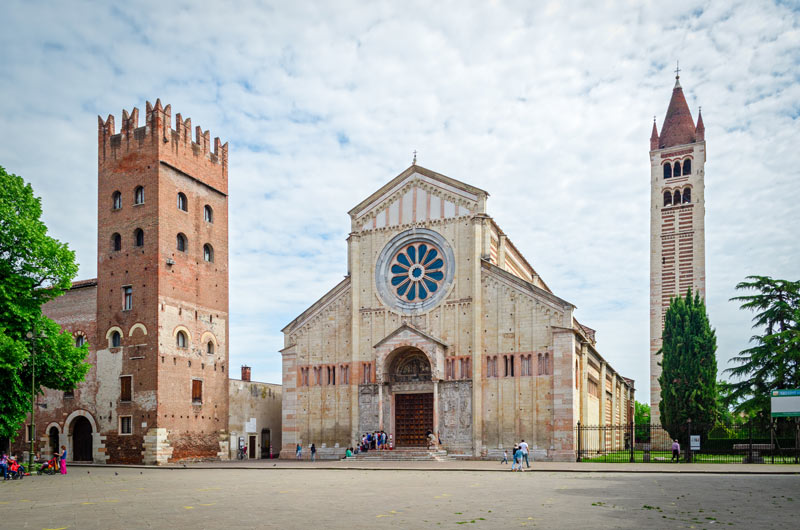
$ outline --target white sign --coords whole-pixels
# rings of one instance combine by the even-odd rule
[[[245,428],[245,432],[250,433],[255,433],[256,431],[256,418],[250,418],[246,423]]]
[[[790,389],[786,390],[775,390],[771,392],[771,413],[772,417],[796,417],[800,416],[800,389]]]
[[[693,451],[698,451],[700,450],[701,436],[699,435],[691,435],[690,438],[690,449]]]

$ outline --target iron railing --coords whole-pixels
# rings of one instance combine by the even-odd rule
[[[631,462],[648,463],[767,463],[800,464],[800,423],[793,418],[778,418],[770,422],[751,421],[743,424],[728,425],[720,423],[711,426],[694,424],[690,421],[669,430],[659,424],[594,426],[578,424],[575,429],[576,457],[577,462],[594,462],[617,463]],[[673,445],[676,440],[679,446],[678,455],[673,454]]]

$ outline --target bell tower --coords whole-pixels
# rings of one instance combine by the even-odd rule
[[[706,148],[702,115],[698,111],[698,119],[695,125],[679,80],[679,69],[676,69],[676,80],[660,135],[654,120],[650,143],[651,189],[650,256],[650,387],[651,423],[660,423],[659,405],[661,389],[658,380],[661,374],[661,356],[656,354],[662,345],[662,334],[665,316],[672,297],[685,295],[689,288],[705,299],[705,228],[704,166],[706,159]]]

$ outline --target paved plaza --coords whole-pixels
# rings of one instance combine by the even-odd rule
[[[527,527],[550,528],[716,528],[720,526],[746,528],[796,528],[800,510],[800,475],[761,474],[643,473],[546,471],[522,473],[494,472],[490,468],[460,471],[444,469],[349,469],[330,464],[288,466],[283,463],[246,468],[198,467],[167,469],[124,467],[72,467],[67,476],[30,477],[0,485],[0,529],[50,529],[223,528],[227,530],[257,528],[457,528],[506,528]]]

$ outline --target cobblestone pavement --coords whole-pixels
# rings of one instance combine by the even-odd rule
[[[534,473],[502,473],[482,471],[451,471],[322,469],[308,466],[302,469],[272,468],[232,469],[207,469],[71,468],[67,476],[32,477],[0,484],[0,529],[52,529],[223,528],[227,530],[250,528],[460,528],[504,528],[521,527],[558,528],[716,528],[720,526],[746,528],[795,528],[800,514],[800,475],[750,475],[538,472]]]

